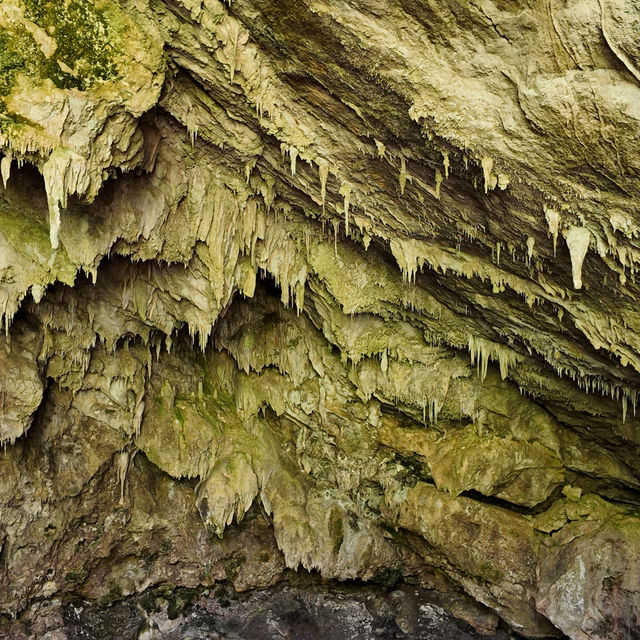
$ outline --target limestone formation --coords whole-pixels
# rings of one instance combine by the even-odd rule
[[[324,0],[0,0],[0,443],[0,636],[36,637],[50,628],[47,610],[80,599],[92,607],[208,588],[264,589],[311,571],[330,581],[356,581],[394,590],[386,602],[401,633],[417,635],[414,588],[456,593],[448,610],[487,634],[510,629],[527,638],[629,639],[640,635],[640,418],[636,416],[640,377],[640,284],[634,278],[640,259],[640,5],[634,0],[591,0],[529,3]],[[150,626],[140,638],[162,637]]]

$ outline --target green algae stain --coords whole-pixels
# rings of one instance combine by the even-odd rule
[[[0,29],[0,133],[11,133],[22,123],[23,119],[8,110],[2,98],[8,95],[16,82],[19,75],[30,70],[29,60],[44,57],[34,41],[23,27],[17,27],[14,31],[10,32]]]
[[[15,83],[19,74],[24,72],[28,68],[27,64],[28,58],[41,56],[44,57],[37,47],[33,40],[23,27],[17,27],[14,31],[10,32],[4,30],[0,30],[0,96],[7,96]]]
[[[118,36],[107,16],[107,9],[99,9],[89,0],[75,0],[64,2],[48,0],[26,0],[25,16],[44,29],[56,41],[57,47],[56,52],[44,64],[42,76],[50,78],[59,88],[76,88],[85,91],[97,82],[114,80],[117,76],[116,60],[119,47]],[[61,68],[60,63],[71,69],[73,74],[66,72]]]
[[[64,282],[70,283],[74,281],[76,273],[76,269],[63,246],[53,254],[50,243],[48,227],[45,222],[33,215],[32,202],[18,200],[10,202],[0,198],[0,232],[6,242],[14,248],[18,253],[29,257],[34,268],[39,268],[42,274],[52,273],[57,278]]]
[[[5,134],[14,134],[18,132],[21,126],[28,125],[32,127],[38,127],[38,125],[23,117],[8,110],[1,97],[0,98],[0,133]],[[4,95],[0,91],[0,96]]]
[[[16,3],[27,22],[13,20],[0,27],[0,134],[9,135],[15,134],[22,126],[33,124],[9,111],[5,100],[11,93],[20,77],[25,77],[37,84],[47,79],[60,89],[72,89],[86,91],[100,83],[112,81],[118,78],[118,61],[122,58],[124,26],[112,7],[99,8],[90,0],[24,0]],[[32,23],[55,42],[55,51],[47,57],[32,34],[33,26],[27,29],[27,23]]]
[[[0,30],[0,96],[7,96],[17,81],[19,74],[38,80],[50,79],[57,88],[86,91],[98,83],[114,80],[118,77],[117,60],[122,49],[120,31],[114,26],[119,22],[114,15],[109,15],[108,8],[98,8],[89,0],[24,0],[21,5],[24,10],[24,18],[43,30],[56,43],[55,51],[47,58],[25,25],[17,21],[12,22],[7,28]]]

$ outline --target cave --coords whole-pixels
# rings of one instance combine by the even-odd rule
[[[525,638],[640,639],[640,286],[634,279],[640,256],[640,6],[633,0],[569,0],[558,2],[343,0],[1,0],[0,19],[0,638],[11,640],[177,640],[215,638],[251,640],[461,640]]]

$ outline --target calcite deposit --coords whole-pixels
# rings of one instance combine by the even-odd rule
[[[582,639],[640,638],[640,420],[636,415],[640,377],[640,284],[634,280],[640,257],[640,7],[636,0],[493,1],[301,0],[0,0],[0,444],[0,636],[71,638],[43,612],[75,602],[106,608],[153,594],[206,589],[281,590],[283,581],[312,572],[328,584],[449,593],[450,611],[482,632]],[[397,617],[399,633],[419,635],[428,606],[418,615]],[[163,636],[156,624],[141,632],[145,640]]]

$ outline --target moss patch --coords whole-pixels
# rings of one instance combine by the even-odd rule
[[[59,88],[75,88],[85,91],[97,82],[113,80],[117,75],[116,57],[120,48],[119,35],[108,18],[106,9],[99,9],[89,0],[75,0],[64,2],[48,0],[25,0],[25,16],[47,32],[56,41],[57,49],[51,57],[41,62],[40,76],[50,78]],[[65,72],[60,63],[71,69],[73,73]]]
[[[27,0],[18,6],[24,10],[24,22],[17,20],[8,21],[0,32],[0,130],[5,131],[16,120],[8,111],[2,99],[10,94],[18,79],[22,75],[37,81],[48,79],[58,88],[86,91],[97,83],[114,80],[118,75],[117,60],[122,49],[120,31],[113,25],[117,23],[115,16],[109,16],[107,8],[98,8],[89,0],[75,0],[63,2],[47,0]],[[55,43],[55,50],[48,58],[32,34],[32,29],[26,27],[31,22]]]
[[[9,244],[19,253],[29,258],[32,262],[32,266],[36,266],[42,269],[43,274],[49,272],[55,273],[58,278],[65,282],[73,282],[75,275],[75,268],[63,247],[56,253],[53,260],[48,230],[44,221],[29,214],[34,212],[33,203],[25,198],[23,207],[21,207],[22,201],[9,202],[0,198],[0,225],[1,233]]]
[[[0,133],[7,135],[8,134],[15,134],[19,129],[23,125],[38,126],[29,120],[23,117],[13,113],[7,109],[5,104],[0,97]],[[1,81],[2,73],[0,70],[0,83]],[[5,95],[1,92],[0,90],[0,95]],[[2,45],[0,42],[0,49]]]
[[[25,0],[17,4],[24,16],[24,20],[14,19],[5,21],[4,28],[0,28],[0,133],[13,135],[21,124],[33,124],[14,114],[8,109],[4,99],[10,95],[20,76],[26,77],[37,83],[47,79],[60,89],[74,89],[86,91],[98,83],[115,80],[118,76],[118,61],[122,51],[122,29],[118,28],[119,20],[108,8],[97,8],[91,0]],[[33,25],[55,44],[55,50],[47,57],[33,35]]]

